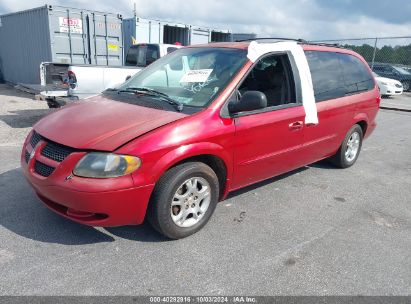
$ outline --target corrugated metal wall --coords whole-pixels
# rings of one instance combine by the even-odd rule
[[[135,18],[130,18],[128,19],[124,19],[123,22],[123,39],[124,53],[124,57],[125,59],[128,51],[128,50],[133,43],[133,39],[135,39],[136,35],[136,31]]]
[[[48,12],[46,7],[43,7],[12,14],[1,16],[0,39],[0,68],[2,71],[4,80],[15,83],[40,83],[39,66],[41,62],[51,60],[50,38],[48,28]]]
[[[257,37],[257,34],[251,33],[233,33],[232,36],[232,40],[235,41],[247,40],[254,39]]]
[[[171,43],[179,42],[183,45],[198,44],[207,43],[213,41],[231,41],[231,32],[228,30],[216,30],[206,27],[199,27],[192,25],[176,23],[165,21],[135,17],[126,19],[123,21],[124,35],[124,50],[126,55],[134,37],[137,43]],[[213,33],[214,40],[211,39],[211,34]]]
[[[227,31],[219,31],[213,30],[211,33],[211,42],[227,42],[231,41],[231,33]]]
[[[3,78],[7,81],[15,83],[40,83],[39,68],[40,63],[45,61],[68,64],[91,64],[119,66],[123,64],[123,48],[122,17],[119,15],[79,9],[56,6],[44,6],[39,8],[1,16],[0,39],[0,68],[3,73]]]

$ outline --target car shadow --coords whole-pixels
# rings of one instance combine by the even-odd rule
[[[309,169],[309,167],[305,166],[286,173],[278,176],[273,177],[249,186],[240,189],[232,192],[228,195],[227,199],[233,198],[238,196],[255,190],[259,188],[275,182],[277,182],[288,177],[299,173]]]
[[[116,240],[112,235],[125,239],[142,242],[161,242],[170,240],[157,233],[147,222],[137,226],[105,227],[99,230],[93,227],[76,223],[58,215],[46,208],[38,198],[24,177],[20,167],[0,174],[0,192],[3,194],[0,198],[0,225],[12,232],[23,237],[41,242],[62,244],[67,245],[81,245],[105,242],[112,242]]]
[[[333,166],[330,162],[326,160],[322,160],[322,161],[317,162],[294,170],[283,174],[278,176],[273,177],[268,179],[235,191],[231,192],[228,196],[227,199],[233,198],[240,195],[253,191],[259,188],[269,184],[274,183],[291,176],[305,171],[311,168],[330,169],[332,169],[337,170],[335,166]]]
[[[325,169],[338,170],[338,168],[332,164],[329,160],[326,159],[309,165],[307,165],[307,167],[314,168]]]
[[[103,233],[92,227],[81,225],[73,222],[55,214],[44,206],[42,204],[24,178],[20,168],[0,174],[0,205],[0,225],[12,232],[22,237],[42,242],[69,245],[80,245],[104,242],[110,242],[115,241],[113,237],[107,234]]]
[[[37,197],[23,176],[20,167],[0,174],[0,207],[0,225],[12,232],[22,237],[42,242],[69,245],[80,245],[115,241],[114,236],[124,239],[142,242],[166,242],[170,240],[158,233],[146,222],[138,226],[106,227],[102,229],[108,233],[105,233],[95,228],[73,222],[54,213],[45,207]],[[230,193],[227,199],[241,195],[254,190],[260,187],[273,183],[309,169],[309,168],[334,169],[328,162],[322,161],[266,180]]]
[[[32,110],[23,110],[9,111],[7,115],[0,115],[0,119],[8,125],[13,128],[27,128],[31,127],[38,121],[43,117],[53,111],[49,109],[34,109]]]
[[[103,228],[108,232],[118,237],[134,241],[145,242],[166,242],[171,240],[163,236],[152,228],[146,220],[143,224],[136,226],[107,227]]]

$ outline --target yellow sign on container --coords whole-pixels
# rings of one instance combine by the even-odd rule
[[[119,46],[114,44],[108,44],[107,47],[109,50],[118,51]]]

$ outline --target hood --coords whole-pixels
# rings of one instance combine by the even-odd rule
[[[60,110],[52,113],[40,120],[33,128],[41,135],[50,140],[73,148],[112,151],[125,143],[154,129],[187,116],[187,114],[180,113],[149,108],[111,100],[100,95],[95,97],[66,106]]]
[[[374,78],[378,81],[376,82],[383,82],[391,84],[400,84],[400,82],[394,79],[393,79],[379,76]]]

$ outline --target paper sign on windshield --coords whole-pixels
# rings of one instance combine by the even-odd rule
[[[201,83],[206,82],[211,73],[212,73],[213,69],[202,69],[200,70],[191,70],[187,72],[183,76],[180,81],[182,83]]]

